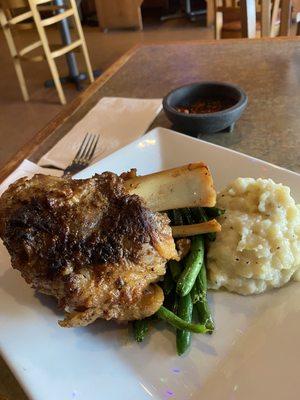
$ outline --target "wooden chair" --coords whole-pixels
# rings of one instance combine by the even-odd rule
[[[91,82],[94,80],[86,44],[78,13],[75,0],[69,0],[69,6],[67,9],[52,5],[46,4],[51,2],[51,0],[1,0],[0,15],[0,23],[3,29],[4,33],[14,65],[24,100],[28,101],[29,97],[24,75],[21,66],[21,61],[38,61],[47,60],[58,95],[62,104],[66,103],[55,60],[56,58],[81,47],[85,61],[89,78]],[[69,45],[50,45],[47,38],[46,27],[57,23],[68,17],[73,17],[78,38]],[[18,51],[15,43],[13,32],[17,28],[37,29],[37,41],[31,43]],[[56,14],[47,18],[42,19],[40,11],[48,10],[56,12]],[[42,54],[38,56],[30,56],[30,53],[39,48],[42,50]]]
[[[218,39],[230,37],[236,37],[235,31],[239,32],[241,30],[240,23],[240,8],[237,0],[215,0],[215,38]],[[230,32],[228,36],[227,32]]]
[[[300,35],[300,0],[292,0],[292,22],[296,24],[296,35]]]
[[[245,37],[249,38],[270,36],[273,37],[278,35],[285,36],[289,34],[291,19],[291,0],[263,0],[259,1],[249,0],[215,0],[215,39],[234,37]]]
[[[144,0],[95,0],[96,7],[99,24],[101,29],[105,32],[109,29],[130,28],[135,28],[141,30],[143,29],[143,23],[142,19],[141,6]]]
[[[288,36],[290,32],[291,22],[291,0],[274,0],[273,2],[270,0],[261,0],[261,10],[260,15],[261,33],[261,37],[276,36],[276,21],[278,17],[280,13],[279,26],[279,36]],[[241,8],[242,37],[252,38],[256,38],[256,16],[255,7],[253,7],[253,1],[249,0],[240,0]]]
[[[206,26],[208,27],[213,25],[214,23],[214,14],[215,8],[214,1],[216,0],[206,0],[206,11],[207,9],[206,16]]]

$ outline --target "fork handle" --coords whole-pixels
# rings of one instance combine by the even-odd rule
[[[53,165],[43,165],[40,167],[44,168],[53,169],[57,170],[64,171],[64,169]]]
[[[63,171],[63,175],[61,175],[65,177],[67,176],[71,177],[72,176],[84,169],[87,167],[85,165],[81,165],[73,166],[75,165],[70,165]]]

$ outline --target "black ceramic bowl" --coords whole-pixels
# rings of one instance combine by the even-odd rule
[[[173,124],[175,128],[185,133],[195,136],[199,133],[212,133],[219,132],[231,127],[238,120],[246,106],[248,101],[247,97],[243,90],[237,86],[232,84],[220,82],[199,82],[180,87],[170,92],[163,100],[163,108],[168,118]],[[200,100],[220,100],[225,102],[229,101],[234,105],[223,110],[215,112],[198,114],[187,114],[177,111],[178,106],[188,107]]]

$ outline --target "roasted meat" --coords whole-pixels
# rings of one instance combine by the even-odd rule
[[[163,302],[163,294],[159,286],[155,284],[165,273],[165,264],[168,259],[178,258],[167,215],[149,210],[139,196],[128,193],[124,185],[123,179],[112,173],[104,173],[85,180],[76,180],[40,175],[36,175],[30,180],[23,178],[10,186],[0,199],[0,235],[11,256],[12,266],[20,271],[26,282],[39,291],[57,297],[60,306],[66,311],[66,318],[59,324],[66,327],[86,325],[98,318],[113,319],[124,321],[139,319],[153,315]]]
[[[66,317],[59,325],[68,327],[86,325],[99,318],[127,321],[144,318],[155,313],[163,302],[163,292],[156,283],[164,277],[167,259],[179,259],[175,246],[167,214],[156,212],[174,208],[204,206],[209,207],[215,204],[216,196],[211,175],[207,166],[200,162],[141,177],[136,175],[134,170],[120,176],[107,172],[85,180],[76,180],[40,175],[36,175],[31,179],[22,178],[8,188],[0,199],[0,236],[10,253],[12,266],[20,271],[26,282],[39,291],[57,298],[60,307],[66,311]],[[173,235],[180,237],[219,230],[221,228],[215,220],[204,223],[173,228]]]

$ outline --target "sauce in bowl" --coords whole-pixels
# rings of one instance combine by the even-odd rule
[[[176,107],[176,111],[186,114],[202,114],[218,112],[226,109],[232,107],[235,103],[236,105],[236,101],[231,99],[225,98],[227,99],[205,99],[199,100],[195,103],[191,105],[187,106],[180,106]]]

